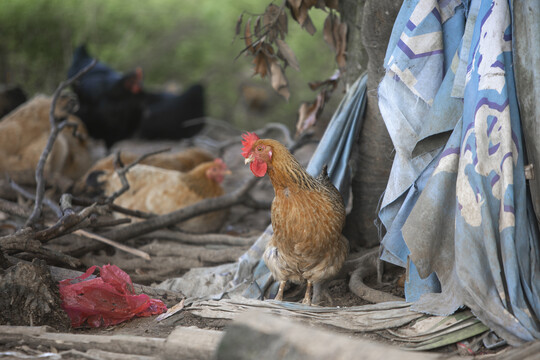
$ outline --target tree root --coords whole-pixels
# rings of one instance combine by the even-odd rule
[[[356,269],[352,272],[349,283],[349,290],[361,298],[372,303],[377,303],[393,301],[404,301],[404,299],[385,292],[374,289],[369,287],[364,283],[364,279],[369,276],[373,275],[377,273],[377,267],[379,252],[378,246],[377,248],[370,251],[356,259],[348,261],[345,267],[350,268],[354,266]]]

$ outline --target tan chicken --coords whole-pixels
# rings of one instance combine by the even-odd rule
[[[307,282],[307,289],[303,300],[304,304],[311,305],[312,299],[311,291],[313,286],[317,287],[317,292],[321,292],[321,285],[325,280],[330,279],[338,273],[342,266],[348,253],[348,241],[342,234],[346,213],[341,195],[328,178],[326,167],[316,179],[308,174],[285,146],[273,139],[261,139],[254,133],[243,134],[243,145],[242,154],[254,175],[260,177],[268,174],[276,194],[271,206],[271,221],[274,233],[265,251],[263,259],[275,278],[280,284],[276,300],[282,300],[286,281],[297,283]]]
[[[171,153],[159,153],[143,159],[139,164],[154,166],[160,168],[185,172],[192,170],[196,166],[205,162],[213,161],[214,157],[208,152],[200,148],[193,147],[182,151]],[[95,178],[96,171],[102,170],[112,172],[114,169],[114,162],[117,154],[112,154],[97,161],[75,185],[73,192],[79,194],[85,193],[91,195],[97,192],[95,188],[97,184],[91,178],[93,175]],[[130,152],[121,151],[120,156],[120,160],[124,165],[128,165],[138,159],[140,155]]]
[[[186,173],[145,165],[136,165],[127,173],[127,179],[130,185],[130,189],[115,200],[115,204],[130,209],[159,214],[165,214],[196,203],[204,199],[222,196],[224,192],[221,185],[226,175],[231,174],[225,164],[221,159],[203,163]],[[180,229],[188,232],[199,233],[215,232],[220,229],[227,217],[228,211],[217,211],[198,216],[179,224]],[[97,170],[93,177],[101,187],[103,194],[109,196],[121,188],[120,180],[116,172],[111,170]]]
[[[35,183],[34,176],[36,167],[42,152],[46,145],[50,132],[50,126],[49,113],[53,98],[38,95],[13,111],[0,121],[0,173],[8,174],[11,178],[20,183],[31,184]],[[75,180],[84,174],[91,165],[91,158],[87,142],[87,133],[84,124],[76,117],[69,113],[73,109],[75,100],[69,96],[62,96],[57,100],[55,115],[59,118],[67,118],[69,122],[78,124],[77,136],[73,135],[73,128],[65,128],[58,136],[46,163],[45,172],[46,177],[55,177],[59,176]]]

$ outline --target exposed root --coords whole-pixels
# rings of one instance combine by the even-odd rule
[[[364,283],[364,279],[377,273],[377,265],[379,252],[377,247],[376,249],[372,250],[355,260],[351,260],[347,266],[348,267],[354,264],[356,265],[356,269],[352,272],[349,283],[349,290],[361,298],[372,303],[377,303],[393,301],[403,301],[404,299],[385,292],[374,289],[369,287]]]

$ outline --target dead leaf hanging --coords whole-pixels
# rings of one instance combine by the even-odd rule
[[[312,102],[306,102],[302,103],[299,109],[299,116],[296,127],[297,135],[299,135],[303,133],[310,128],[314,126],[324,106],[326,98],[324,92],[322,92],[317,95],[316,101]]]
[[[255,51],[252,46],[253,44],[252,40],[251,27],[251,19],[248,19],[245,26],[244,37],[245,44],[247,49],[252,53],[256,52]]]
[[[340,69],[344,69],[346,65],[346,53],[347,31],[347,25],[341,22],[338,16],[337,17],[332,11],[327,17],[324,22],[323,35],[324,39],[336,54],[335,58],[338,65]]]
[[[268,67],[268,63],[266,54],[264,52],[260,51],[255,57],[253,61],[253,62],[255,66],[254,71],[254,75],[258,74],[263,78],[267,75]]]
[[[243,14],[241,14],[238,19],[236,25],[235,30],[235,34],[236,36],[240,34],[242,22],[243,20]]]
[[[297,59],[294,53],[287,44],[286,42],[280,39],[276,39],[276,43],[278,47],[280,53],[283,57],[287,64],[291,66],[293,68],[298,71],[300,70],[300,67]]]
[[[339,0],[324,0],[325,6],[331,9],[338,10],[339,2]]]
[[[263,24],[268,34],[268,39],[270,43],[275,41],[279,34],[279,30],[277,25],[279,17],[281,10],[278,6],[274,4],[270,4],[267,8],[263,16]]]
[[[285,76],[282,68],[274,58],[270,65],[270,75],[272,87],[283,97],[288,101],[290,96],[290,90],[289,92],[288,82]]]
[[[334,25],[336,21],[336,16],[332,13],[330,13],[326,18],[324,22],[323,29],[323,38],[325,41],[331,48],[334,52],[337,52],[337,40],[335,39],[334,30]]]

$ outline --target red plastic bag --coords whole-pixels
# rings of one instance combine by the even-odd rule
[[[115,265],[104,265],[100,270],[100,276],[86,280],[98,267],[93,265],[86,273],[75,279],[67,279],[59,282],[59,288],[62,301],[62,307],[67,313],[71,320],[72,327],[80,327],[86,322],[88,326],[95,327],[115,325],[136,316],[140,317],[164,313],[167,309],[162,301],[150,298],[146,294],[136,295],[129,275]],[[73,280],[82,280],[77,283]]]

